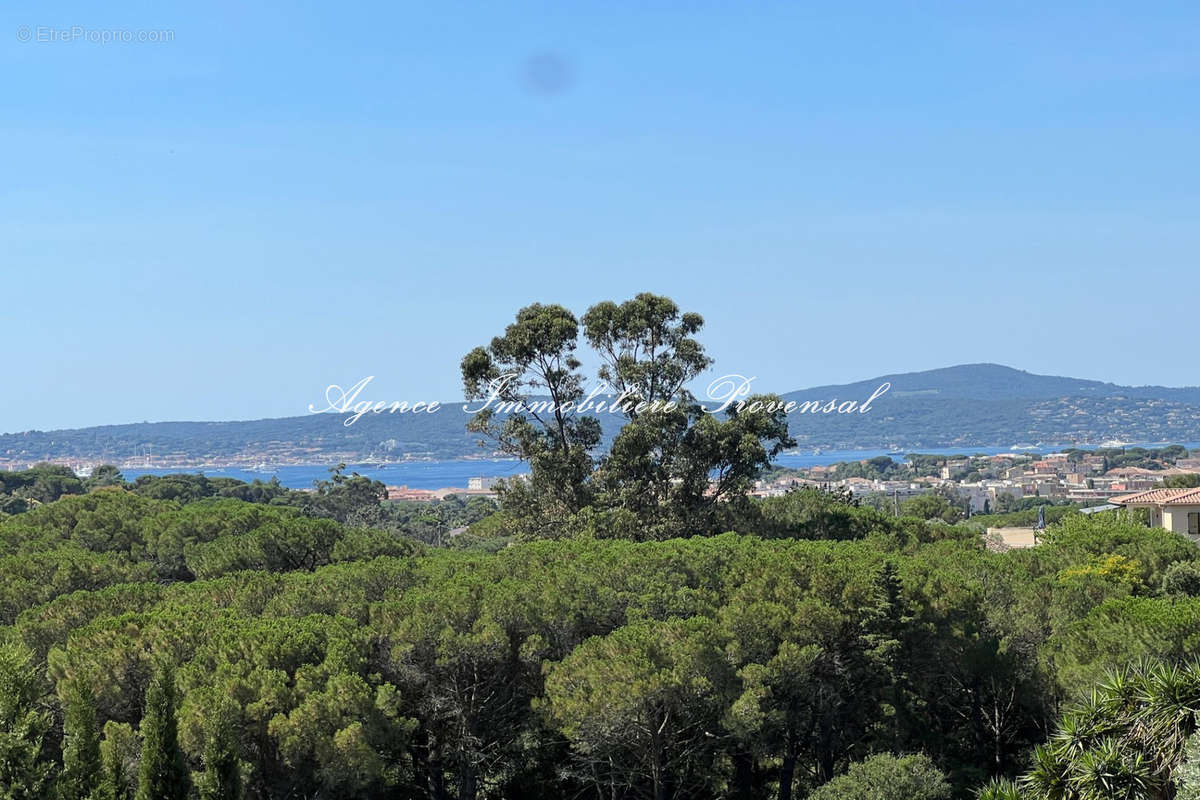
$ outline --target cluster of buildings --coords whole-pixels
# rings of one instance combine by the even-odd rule
[[[803,476],[788,474],[772,478],[758,480],[750,492],[751,496],[762,498],[782,495],[795,488],[810,487],[828,489],[845,489],[858,496],[879,494],[902,501],[930,491],[943,481],[918,478],[907,480],[890,480],[853,477],[838,479],[829,478],[832,467],[813,467],[803,471]]]
[[[1014,499],[1033,496],[1079,503],[1106,503],[1119,496],[1160,487],[1166,477],[1200,472],[1200,458],[1180,460],[1175,466],[1161,469],[1128,466],[1105,469],[1105,459],[1101,456],[1085,456],[1076,462],[1068,459],[1067,454],[1057,453],[1023,464],[1015,464],[1003,468],[999,476],[971,482],[957,482],[956,489],[970,498],[972,513],[982,513],[986,507],[993,510],[1003,507],[1000,497],[1006,495]],[[943,469],[943,480],[949,478]]]
[[[415,502],[430,502],[442,500],[451,495],[456,495],[461,497],[478,496],[495,496],[495,485],[499,478],[482,476],[469,478],[467,487],[447,487],[435,489],[420,489],[410,488],[406,485],[394,486],[387,486],[387,499],[391,500]]]
[[[1029,496],[1082,503],[1102,504],[1132,493],[1159,489],[1167,476],[1200,473],[1200,458],[1181,459],[1168,468],[1121,467],[1107,468],[1108,460],[1102,455],[1056,453],[1035,457],[1019,453],[1006,454],[952,458],[942,461],[933,474],[891,479],[859,477],[839,477],[841,465],[811,467],[797,474],[787,474],[757,483],[753,494],[762,497],[782,494],[792,488],[805,485],[845,489],[858,496],[881,495],[900,501],[940,488],[950,488],[968,504],[972,514],[1002,511],[1012,502]]]

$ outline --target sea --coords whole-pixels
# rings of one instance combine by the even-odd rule
[[[405,486],[415,489],[435,489],[453,487],[466,487],[470,478],[503,478],[526,473],[528,469],[526,463],[513,459],[472,459],[466,460],[400,462],[384,464],[347,464],[346,473],[356,473],[391,486]],[[122,473],[128,481],[143,475],[161,475],[181,473],[201,473],[209,477],[229,477],[248,482],[277,478],[284,487],[295,489],[312,488],[316,482],[329,478],[331,465],[315,464],[311,465],[289,465],[260,469],[236,467],[174,468],[123,468]],[[785,453],[777,457],[776,463],[782,467],[802,468],[868,459],[887,455],[898,461],[904,460],[904,454],[882,450],[823,450]],[[1034,451],[1032,445],[1018,448],[1001,447],[917,448],[912,451],[932,455],[991,455],[1014,452],[1018,453]],[[1065,446],[1058,445],[1038,445],[1036,452],[1053,452]],[[1200,443],[1184,443],[1191,450],[1200,449]],[[1162,443],[1156,443],[1130,446],[1161,447]]]

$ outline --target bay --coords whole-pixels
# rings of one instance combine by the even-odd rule
[[[523,462],[512,459],[473,459],[465,460],[400,462],[387,464],[348,464],[346,470],[392,486],[405,486],[415,489],[465,488],[471,478],[506,478],[529,471]],[[260,469],[237,467],[209,467],[193,469],[131,468],[121,470],[128,481],[142,475],[160,475],[198,472],[210,477],[228,477],[249,482],[277,477],[283,486],[294,489],[312,488],[315,482],[329,478],[331,464],[289,465]],[[904,460],[904,455],[881,450],[831,450],[815,452],[794,452],[782,454],[775,461],[781,467],[804,468],[873,458],[888,455],[898,461]],[[913,452],[934,455],[993,455],[1012,452],[1029,453],[1027,449],[1014,451],[1012,447],[965,447],[961,448],[919,448]],[[1053,452],[1060,447],[1053,445],[1040,445],[1035,452]],[[1185,443],[1185,447],[1194,450],[1200,449],[1200,443]],[[1136,446],[1162,447],[1160,443]]]

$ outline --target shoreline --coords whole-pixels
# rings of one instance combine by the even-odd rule
[[[356,473],[392,486],[421,490],[468,486],[471,479],[505,478],[528,472],[526,463],[514,458],[463,458],[442,460],[427,459],[392,462],[355,462],[338,460],[289,464],[199,464],[190,466],[160,465],[119,466],[126,479],[132,480],[142,475],[163,475],[179,473],[200,473],[210,478],[233,478],[251,483],[255,480],[268,481],[276,477],[286,488],[299,489],[311,488],[315,482],[328,478],[332,467],[345,462],[347,473]],[[776,457],[774,467],[803,468],[864,460],[884,456],[903,462],[908,453],[932,455],[997,455],[1007,453],[1026,456],[1034,452],[1051,452],[1063,448],[1046,445],[1029,449],[1010,446],[936,447],[905,449],[902,454],[894,448],[865,449],[793,450]],[[1189,449],[1200,449],[1200,443],[1179,443]],[[1162,444],[1132,444],[1128,447],[1162,447]]]

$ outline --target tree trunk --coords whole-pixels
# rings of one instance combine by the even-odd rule
[[[798,759],[798,734],[789,726],[786,732],[783,757],[779,772],[779,800],[791,800],[796,766]]]
[[[754,759],[750,753],[738,750],[732,754],[733,767],[734,767],[732,800],[753,800],[756,796],[754,789]]]
[[[794,777],[797,760],[796,756],[789,746],[789,750],[782,761],[779,772],[779,787],[778,800],[791,800]]]
[[[460,768],[459,777],[458,800],[476,800],[477,792],[477,772],[476,768],[473,764],[467,763]]]
[[[667,800],[663,747],[661,740],[661,733],[656,731],[652,741],[653,752],[652,757],[652,768],[653,794],[654,800]]]
[[[430,750],[429,765],[429,787],[431,800],[446,800],[445,781],[445,775],[441,757],[440,742],[434,749]]]
[[[837,754],[834,744],[834,738],[831,720],[823,716],[820,726],[820,743],[818,749],[816,768],[816,776],[818,783],[825,783],[834,777],[835,758]]]

